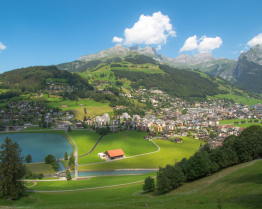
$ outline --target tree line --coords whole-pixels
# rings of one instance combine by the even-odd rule
[[[226,138],[222,146],[214,149],[211,149],[209,145],[207,144],[202,147],[192,156],[188,159],[184,158],[179,162],[174,165],[168,165],[164,168],[160,167],[157,176],[157,182],[156,186],[159,192],[168,192],[169,190],[177,188],[180,184],[184,182],[198,179],[205,176],[213,174],[221,169],[260,158],[262,157],[262,127],[257,125],[253,125],[242,131],[240,135],[236,136],[232,135]],[[148,185],[144,188],[152,188],[152,186]],[[152,182],[152,180],[150,181],[147,180],[147,182]]]

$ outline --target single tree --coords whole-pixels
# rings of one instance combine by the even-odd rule
[[[22,181],[20,181],[22,178],[26,173],[26,167],[23,163],[23,161],[22,150],[17,142],[13,142],[10,138],[7,137],[4,142],[1,146],[0,157],[0,190],[1,194],[4,198],[17,199],[24,191],[25,193],[25,186],[24,186]]]
[[[45,157],[45,163],[48,164],[53,164],[51,163],[55,162],[56,158],[52,155],[47,155],[49,156]]]
[[[71,132],[72,130],[70,124],[68,127],[68,132]]]
[[[67,152],[65,152],[64,159],[64,160],[68,160],[68,156]]]
[[[75,165],[75,157],[73,153],[70,155],[70,156],[69,160],[68,165],[71,166],[71,164]]]
[[[71,180],[72,179],[70,171],[67,169],[66,172],[66,176],[67,180]]]
[[[28,154],[25,158],[25,162],[29,163],[30,162],[32,161],[32,158],[30,154]]]
[[[154,178],[150,177],[147,177],[145,180],[145,184],[143,186],[143,190],[146,191],[151,192],[155,190],[155,185]]]
[[[60,166],[59,165],[55,160],[52,164],[52,168],[57,172]]]

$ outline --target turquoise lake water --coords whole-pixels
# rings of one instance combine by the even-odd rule
[[[46,156],[50,154],[54,156],[58,159],[63,158],[66,150],[69,156],[72,151],[73,151],[73,148],[65,137],[59,134],[47,133],[17,133],[13,134],[0,134],[0,144],[3,144],[5,139],[7,138],[7,136],[13,141],[18,143],[20,146],[22,150],[23,155],[25,156],[29,154],[32,156],[32,162],[44,162]]]

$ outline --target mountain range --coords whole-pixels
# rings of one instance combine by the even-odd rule
[[[262,93],[262,87],[259,86],[262,78],[262,45],[257,45],[253,47],[248,51],[240,54],[238,60],[235,60],[223,58],[215,58],[211,53],[207,52],[197,54],[191,57],[190,55],[186,54],[181,55],[175,58],[168,58],[157,52],[156,48],[147,46],[143,48],[138,47],[140,46],[126,47],[118,43],[116,46],[101,51],[95,54],[91,54],[82,56],[77,60],[72,62],[57,65],[58,68],[62,70],[67,70],[71,72],[83,72],[89,69],[95,68],[104,63],[118,62],[122,59],[128,57],[133,57],[139,54],[143,54],[156,60],[161,64],[165,64],[177,68],[195,69],[217,77],[220,77],[236,85],[240,86],[257,93]]]

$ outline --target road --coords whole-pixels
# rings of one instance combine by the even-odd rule
[[[67,129],[65,129],[65,133],[71,140],[75,146],[76,150],[75,148],[75,154],[74,152],[75,158],[75,177],[71,180],[77,180],[78,176],[78,148],[76,144],[73,139],[72,139],[70,135],[67,134]]]

